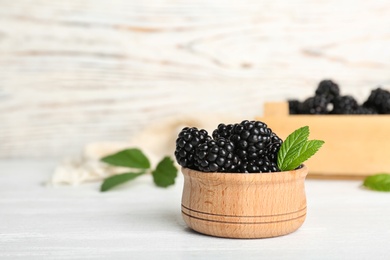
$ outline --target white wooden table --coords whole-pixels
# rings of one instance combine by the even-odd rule
[[[107,193],[98,192],[99,183],[93,183],[75,187],[47,187],[42,184],[48,179],[56,162],[46,161],[9,160],[0,162],[0,259],[87,259],[91,258],[114,259],[352,259],[390,259],[390,194],[369,191],[360,188],[360,181],[341,181],[307,180],[306,185],[308,201],[308,214],[305,224],[296,232],[286,236],[268,239],[239,240],[210,237],[193,232],[185,226],[180,214],[180,199],[183,179],[181,175],[174,186],[168,189],[156,188],[152,183],[150,176],[144,176],[133,182]]]
[[[304,99],[312,95],[319,81],[330,77],[340,84],[343,95],[353,95],[362,103],[368,96],[371,90],[379,85],[390,90],[390,0],[328,0],[324,1],[302,0],[243,0],[183,1],[161,0],[70,0],[64,1],[42,0],[0,0],[0,158],[59,158],[78,154],[84,145],[91,142],[127,140],[157,119],[182,115],[223,114],[240,116],[247,119],[262,115],[264,102],[285,100],[289,98]]]

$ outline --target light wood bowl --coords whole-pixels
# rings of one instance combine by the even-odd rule
[[[262,238],[279,236],[291,233],[298,229],[304,222],[306,215],[306,199],[304,181],[309,169],[305,166],[297,170],[269,173],[210,173],[197,171],[182,167],[182,172],[184,176],[184,184],[181,209],[184,220],[189,227],[198,232],[212,236],[232,238]]]

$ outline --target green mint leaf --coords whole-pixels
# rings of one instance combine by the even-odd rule
[[[296,130],[288,136],[284,142],[282,144],[281,148],[279,149],[277,161],[278,166],[280,170],[287,170],[288,168],[287,166],[293,161],[300,149],[301,149],[302,145],[306,143],[309,135],[309,128],[307,125]]]
[[[111,165],[125,167],[135,168],[142,169],[146,169],[150,168],[150,163],[147,157],[143,154],[141,150],[134,148],[132,149],[128,149],[120,151],[112,155],[107,156],[101,159],[102,161],[107,163]]]
[[[378,191],[389,192],[390,192],[390,174],[382,173],[374,175],[370,176],[369,176],[364,180],[363,185],[364,186],[372,190]]]
[[[312,156],[319,150],[324,143],[324,141],[318,140],[310,140],[303,144],[296,154],[296,157],[293,157],[293,160],[287,165],[285,170],[291,170],[295,169]]]
[[[174,184],[175,183],[175,179],[177,175],[177,169],[174,164],[173,160],[169,157],[167,156],[162,159],[158,164],[156,168],[152,173],[154,181],[155,184],[160,187],[167,187]]]
[[[146,172],[140,172],[138,173],[125,173],[112,176],[105,179],[101,186],[101,192],[103,192],[107,191],[116,186],[124,183],[134,179],[144,174]]]

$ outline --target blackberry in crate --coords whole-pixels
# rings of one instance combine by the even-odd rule
[[[185,126],[180,132],[176,141],[175,157],[179,165],[196,170],[200,169],[199,168],[194,158],[195,152],[196,147],[205,142],[206,142],[212,139],[208,134],[207,131],[202,129],[200,130],[194,127],[190,128]]]
[[[330,102],[334,101],[336,98],[340,96],[340,90],[339,85],[330,80],[322,80],[319,84],[315,92],[315,95],[318,96],[323,96]]]
[[[195,153],[194,157],[200,171],[209,172],[230,172],[236,169],[238,165],[239,161],[237,156],[233,154],[234,148],[233,143],[226,139],[221,137],[216,140],[208,140],[197,147]]]
[[[289,108],[289,114],[300,114],[300,112],[301,102],[297,100],[288,100]]]
[[[334,107],[332,113],[333,114],[356,114],[357,111],[359,106],[356,100],[351,96],[347,95],[348,96],[343,96],[336,98],[336,100],[334,102]]]
[[[302,103],[300,112],[303,114],[328,114],[330,109],[329,108],[329,104],[331,104],[327,97],[323,95],[316,95],[316,96],[308,98]]]
[[[363,115],[367,115],[378,114],[378,113],[375,109],[371,108],[368,108],[363,106],[359,106],[354,113],[354,114]]]
[[[369,98],[364,102],[363,106],[367,108],[374,109],[379,113],[382,114],[389,114],[390,112],[390,92],[381,88],[377,88],[377,89],[371,91]]]

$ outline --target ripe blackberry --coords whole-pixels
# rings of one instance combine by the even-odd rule
[[[275,133],[272,133],[271,136],[271,142],[269,146],[268,145],[268,149],[266,157],[270,162],[276,163],[277,161],[277,155],[280,148],[283,142]]]
[[[368,108],[363,106],[359,106],[354,113],[355,114],[363,115],[378,114],[378,112],[374,109],[372,108]]]
[[[197,147],[195,151],[195,159],[197,164],[200,171],[209,172],[230,172],[232,169],[233,171],[239,162],[238,157],[233,154],[234,148],[233,143],[226,139],[221,137],[216,140],[208,140]],[[234,164],[235,166],[231,169]]]
[[[194,127],[192,128],[186,127],[181,130],[178,136],[176,143],[175,156],[177,161],[181,166],[193,169],[198,170],[199,168],[194,158],[195,151],[196,147],[205,142],[211,139],[206,130],[199,130]]]
[[[316,96],[323,96],[329,101],[327,102],[331,102],[340,95],[340,90],[338,84],[337,84],[330,80],[322,80],[319,84],[315,92]]]
[[[265,123],[258,121],[251,121],[245,120],[240,123],[235,125],[230,139],[235,146],[235,152],[238,156],[241,161],[242,165],[250,161],[257,160],[263,158],[269,160],[275,161],[277,156],[278,151],[282,142],[282,140],[274,133],[272,131]]]
[[[244,161],[248,161],[248,159],[261,157],[266,155],[266,148],[270,141],[270,136],[272,131],[267,127],[267,125],[261,122],[257,122],[245,120],[240,123],[235,125],[230,139],[234,144],[236,148],[236,154]]]
[[[271,162],[266,159],[256,159],[258,160],[253,160],[246,162],[242,163],[239,168],[241,173],[259,173],[272,172],[276,172],[280,171],[278,167],[277,166],[276,162]]]
[[[328,108],[330,103],[329,99],[327,97],[323,95],[316,95],[316,96],[306,99],[302,104],[301,109],[301,113],[304,114],[328,114],[329,112],[329,108]]]
[[[375,109],[378,113],[383,114],[389,114],[390,112],[390,92],[386,90],[379,88],[376,89],[371,91],[371,93],[369,97],[366,102],[364,102],[363,106],[367,108]]]
[[[300,114],[300,110],[301,102],[297,100],[288,100],[289,106],[289,114]]]
[[[234,126],[235,125],[231,124],[226,125],[222,123],[218,125],[217,129],[214,130],[212,134],[212,137],[216,140],[221,137],[228,139],[229,139],[230,135],[231,136]]]
[[[355,114],[359,106],[356,100],[351,96],[347,95],[348,96],[343,96],[339,97],[334,100],[334,105],[333,109],[332,114]]]

